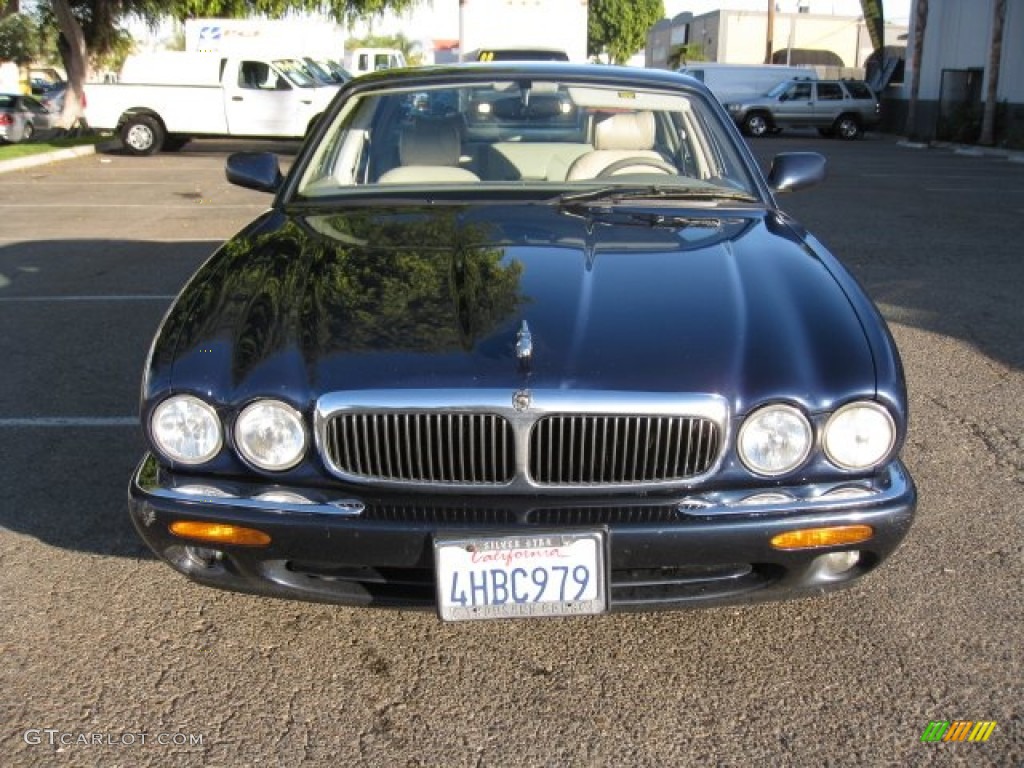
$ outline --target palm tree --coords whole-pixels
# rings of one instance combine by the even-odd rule
[[[928,16],[928,0],[915,0],[914,6],[915,12],[913,50],[913,65],[911,85],[905,128],[905,132],[908,137],[913,138],[917,136],[916,117],[916,110],[919,92],[925,32]]]
[[[989,146],[994,145],[994,129],[996,110],[997,91],[1000,72],[1003,33],[1006,9],[1006,0],[995,0],[993,14],[993,23],[987,85],[982,124],[979,140],[980,144]]]

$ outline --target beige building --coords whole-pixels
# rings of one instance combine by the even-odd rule
[[[674,68],[681,52],[686,59],[748,64],[765,63],[768,17],[764,11],[720,10],[696,16],[685,12],[670,20],[664,20],[649,31],[646,66],[658,68]],[[804,13],[776,13],[772,47],[774,64],[816,64],[836,71],[821,71],[822,76],[860,76],[873,48],[864,18]],[[906,26],[885,25],[886,45],[900,45],[899,37],[907,32]]]

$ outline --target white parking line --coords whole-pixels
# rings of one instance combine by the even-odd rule
[[[123,301],[169,301],[174,299],[175,295],[112,295],[108,296],[98,295],[73,295],[69,296],[35,296],[13,297],[0,297],[0,303],[61,302],[101,302],[108,301],[112,302]]]
[[[0,203],[0,209],[46,209],[111,208],[122,209],[127,208],[136,209],[151,208],[164,210],[169,209],[191,210],[202,209],[215,209],[219,211],[226,209],[255,210],[267,210],[268,204],[209,204],[197,201],[191,204],[167,204],[163,203],[143,204],[101,203],[60,203],[6,204]]]
[[[980,184],[979,186],[963,187],[926,187],[922,188],[925,192],[944,193],[962,193],[977,192],[983,189]],[[1001,188],[991,190],[1000,195],[1011,194],[1024,191],[1020,190]],[[984,185],[991,188],[991,183]]]
[[[164,237],[158,238],[148,237],[144,240],[130,240],[125,242],[152,243],[193,243],[197,244],[204,243],[221,244],[226,242],[226,238],[192,237],[179,238],[173,237]],[[43,236],[29,238],[0,238],[0,246],[18,245],[22,244],[30,245],[49,242],[66,242],[68,238],[59,236],[47,237]],[[82,244],[87,244],[91,240],[78,241]]]
[[[31,181],[32,186],[67,186],[78,187],[90,185],[101,186],[172,186],[185,187],[197,185],[194,179],[186,179],[179,181],[161,181],[157,180],[115,181],[108,180],[102,181],[69,181],[51,180],[47,178],[38,178]]]
[[[0,418],[0,428],[48,428],[59,427],[86,428],[137,427],[139,423],[138,417],[31,417],[27,418]]]

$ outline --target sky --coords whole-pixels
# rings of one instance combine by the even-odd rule
[[[454,39],[458,37],[458,23],[459,5],[458,0],[423,0],[416,8],[403,16],[388,15],[369,24],[357,25],[353,31],[355,36],[363,36],[371,30],[375,34],[387,35],[400,32],[415,40],[427,38],[444,39]],[[667,18],[671,18],[681,12],[688,11],[698,15],[716,10],[765,10],[767,6],[765,0],[663,0]],[[860,0],[801,0],[810,4],[810,12],[854,17],[862,15]],[[912,0],[882,0],[886,21],[903,25],[908,24]],[[776,0],[777,9],[782,12],[795,12],[800,0]]]

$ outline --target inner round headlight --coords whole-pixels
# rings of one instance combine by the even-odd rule
[[[290,406],[280,401],[264,400],[252,403],[243,410],[236,421],[234,433],[236,445],[242,457],[258,468],[273,471],[283,471],[296,465],[301,460],[306,448],[306,434],[301,415]]]
[[[738,447],[740,458],[749,469],[757,474],[770,476],[781,475],[793,470],[803,463],[810,451],[812,442],[812,429],[806,417],[796,408],[785,405],[771,405],[754,412],[745,421],[739,432]]]
[[[895,424],[889,412],[880,405],[870,402],[855,402],[840,408],[827,422],[824,435],[824,450],[829,460],[840,468],[854,470],[867,469],[881,462],[890,452],[895,442],[896,436]]]
[[[210,460],[220,451],[223,441],[220,421],[212,407],[198,398],[190,395],[176,395],[165,400],[154,409],[150,421],[150,433],[157,449],[166,457],[176,462],[187,465],[197,465]]]

